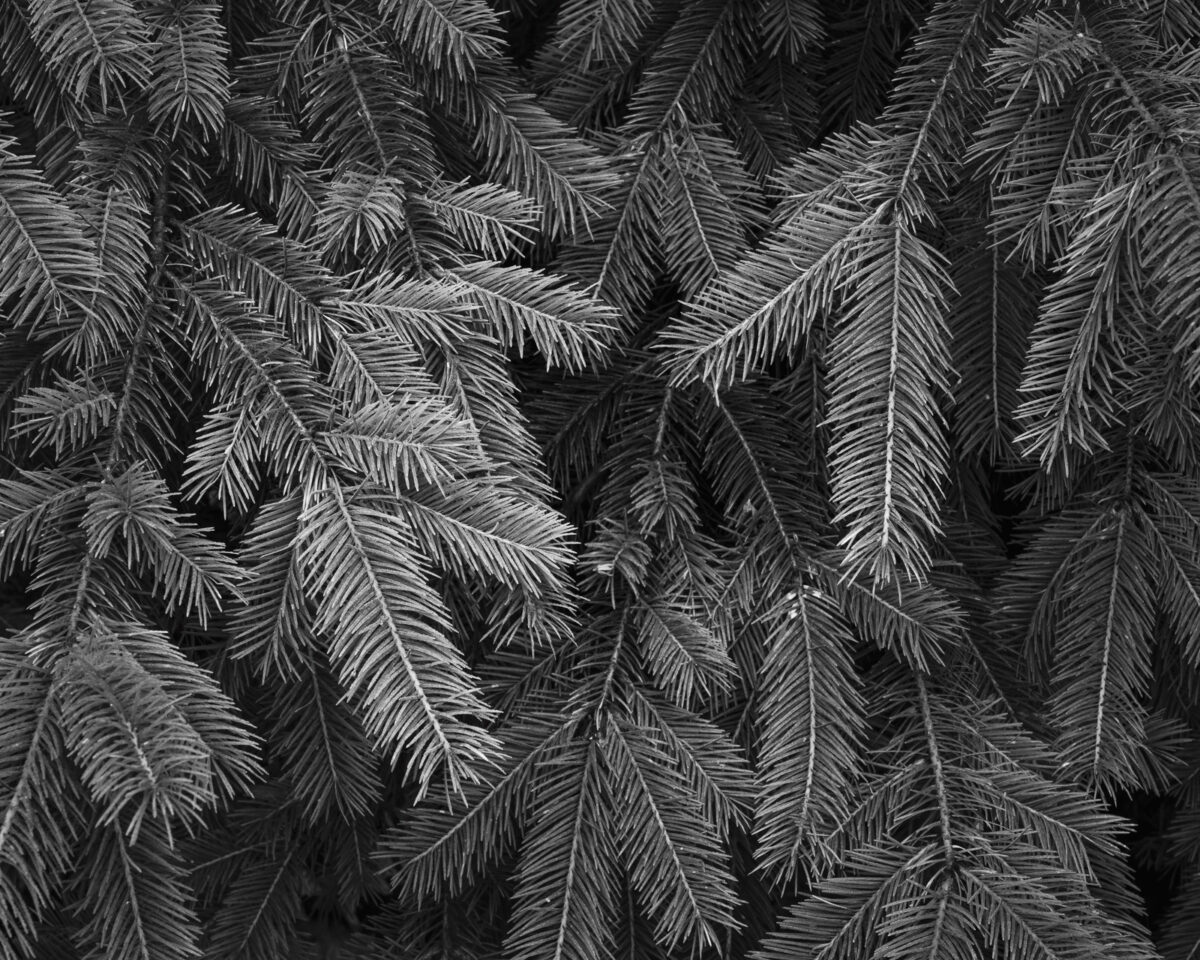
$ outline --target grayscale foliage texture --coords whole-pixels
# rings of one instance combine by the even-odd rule
[[[1195,960],[1200,942],[1200,3],[1175,0],[0,0],[0,960]]]

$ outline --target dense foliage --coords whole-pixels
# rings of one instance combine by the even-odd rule
[[[1175,0],[0,0],[0,960],[273,960],[296,957],[564,960],[690,957],[835,960],[1186,960],[1200,952],[1200,5]]]

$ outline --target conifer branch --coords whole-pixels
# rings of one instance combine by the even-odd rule
[[[277,960],[321,954],[567,960],[709,952],[728,960],[929,960],[993,955],[1011,960],[1180,960],[1192,951],[1200,814],[1194,767],[1200,660],[1200,285],[1200,163],[1193,151],[1200,98],[1199,19],[1187,4],[1087,0],[1076,12],[984,1],[504,0],[4,0],[0,14],[0,665],[0,960],[101,955],[119,960]],[[1138,822],[1152,856],[1133,861],[1118,811]],[[1152,901],[1162,883],[1179,887],[1169,908]]]

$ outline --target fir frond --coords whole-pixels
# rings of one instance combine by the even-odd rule
[[[1110,949],[1113,956],[1147,956],[1145,936],[1129,919],[1106,918],[1097,923],[1096,901],[1086,882],[1117,863],[1119,821],[1103,814],[1098,802],[1048,779],[1056,773],[1053,753],[964,692],[955,679],[944,689],[919,676],[900,694],[894,674],[886,681],[890,696],[914,696],[918,705],[904,711],[904,717],[854,807],[828,838],[837,854],[833,873],[791,911],[779,934],[768,937],[765,957],[791,945],[805,955],[866,952],[889,957],[922,957],[939,942],[948,951],[959,939],[1000,956],[1085,956]],[[924,812],[917,820],[905,821],[896,812],[919,804]],[[1019,838],[1030,830],[1044,842],[1033,846]],[[990,809],[983,815],[975,804],[982,802]]]
[[[730,686],[736,669],[723,644],[707,625],[707,614],[697,605],[689,605],[685,599],[668,596],[646,599],[635,607],[635,633],[649,672],[670,700],[681,707],[691,703],[697,695],[709,696]]]
[[[543,763],[535,798],[537,813],[530,823],[522,846],[511,925],[504,944],[505,956],[511,960],[594,960],[611,956],[612,924],[615,915],[616,831],[600,744],[591,738],[574,742],[550,763]]]
[[[502,468],[517,488],[540,498],[544,489],[537,449],[514,402],[515,389],[497,342],[446,285],[423,281],[401,282],[394,275],[384,274],[375,281],[359,287],[335,305],[339,315],[349,315],[358,326],[385,340],[389,337],[426,351],[426,371],[452,410],[473,428],[479,438],[479,457]]]
[[[755,818],[759,847],[758,861],[769,875],[790,881],[810,858],[823,854],[821,836],[845,816],[860,766],[857,756],[864,729],[862,700],[850,658],[854,643],[845,620],[827,593],[807,585],[797,585],[771,612],[766,654],[760,669],[758,776],[761,782]]]
[[[746,55],[754,25],[755,6],[729,0],[700,0],[685,7],[647,63],[643,80],[630,101],[626,123],[634,134],[655,131],[664,125],[680,121],[702,123],[710,120],[715,109],[731,100],[744,73]]]
[[[1072,171],[1087,155],[1086,116],[1080,108],[1041,103],[1034,92],[1020,97],[1010,91],[1010,97],[994,109],[972,148],[972,156],[980,158],[993,177],[991,231],[996,241],[1031,263],[1062,253],[1069,241],[1068,229],[1083,207],[1071,198]]]
[[[1200,949],[1200,915],[1195,912],[1194,905],[1200,894],[1200,872],[1193,872],[1176,895],[1165,926],[1165,932],[1160,943],[1160,949],[1165,960],[1186,960],[1195,956]]]
[[[830,385],[829,424],[834,436],[830,451],[835,522],[844,525],[845,566],[852,575],[867,569],[878,583],[896,576],[918,582],[924,579],[930,562],[927,544],[938,535],[938,496],[948,457],[938,399],[947,389],[948,358],[943,318],[948,281],[937,253],[898,218],[889,225],[864,226],[845,252],[837,283],[847,298],[846,314],[830,346]]]
[[[306,588],[319,598],[315,626],[329,637],[329,657],[348,696],[359,698],[366,731],[394,764],[407,750],[421,796],[443,775],[449,795],[461,793],[464,784],[482,781],[501,755],[498,742],[480,726],[491,714],[477,694],[461,654],[448,641],[449,622],[442,601],[427,583],[428,574],[411,536],[385,504],[346,488],[331,485],[314,496],[307,508],[300,549],[306,575]]]
[[[348,820],[372,811],[382,792],[377,759],[356,717],[340,702],[341,690],[323,662],[313,655],[306,658],[296,678],[285,680],[272,698],[268,708],[271,722],[266,734],[267,748],[291,784],[295,801],[311,825],[318,825],[329,814]],[[296,723],[295,717],[308,717],[310,722]]]
[[[817,573],[821,589],[836,598],[844,615],[862,637],[869,638],[882,648],[891,650],[922,669],[946,659],[948,653],[962,642],[967,624],[965,612],[950,591],[937,582],[915,585],[878,584],[866,576],[852,579],[845,577],[830,557],[818,556],[806,558]]]
[[[761,0],[759,16],[759,29],[764,52],[769,56],[782,55],[789,62],[798,62],[805,53],[817,48],[825,38],[824,11],[812,0]]]
[[[475,79],[479,62],[495,60],[500,51],[500,31],[496,12],[482,0],[468,0],[464,2],[441,0],[378,0],[380,14],[396,33],[398,41],[411,45],[428,69],[436,73],[447,69],[460,80]]]
[[[829,95],[821,106],[826,123],[835,130],[848,130],[855,124],[872,122],[882,110],[886,101],[889,82],[900,58],[904,43],[925,11],[924,5],[907,0],[883,7],[870,0],[853,0],[829,11],[825,85]]]
[[[163,481],[141,464],[134,464],[122,474],[104,479],[88,497],[88,511],[83,524],[91,556],[102,560],[122,542],[124,565],[152,577],[169,610],[196,616],[203,627],[228,596],[236,597],[236,584],[241,574],[214,542],[180,519]]]
[[[156,297],[145,306],[132,337],[121,346],[121,352],[106,364],[96,364],[97,379],[121,390],[110,429],[101,440],[103,462],[110,470],[140,460],[161,473],[168,459],[179,451],[175,441],[179,423],[185,413],[179,408],[182,396],[181,331],[174,314],[175,306],[167,296]]]
[[[312,147],[299,139],[299,134],[268,98],[242,93],[237,86],[225,105],[224,122],[220,128],[218,159],[221,169],[231,172],[251,196],[263,196],[279,207],[280,224],[286,224],[289,235],[304,236],[314,216],[318,203],[319,189],[309,170],[315,153]]]
[[[258,761],[258,738],[210,673],[190,660],[162,634],[139,624],[123,623],[92,617],[88,635],[100,652],[95,671],[107,670],[106,657],[114,660],[113,670],[117,679],[129,672],[146,678],[150,692],[161,692],[161,698],[151,697],[145,708],[155,709],[155,704],[167,703],[166,721],[186,725],[199,740],[200,748],[208,762],[212,796],[222,801],[245,791],[264,775]]]
[[[53,694],[51,674],[27,661],[20,642],[6,636],[0,645],[0,857],[5,869],[0,872],[0,957],[9,960],[30,956],[38,940],[37,925],[52,903],[60,879],[73,860],[75,844],[83,826],[78,805],[77,790],[68,774],[59,699]]]
[[[1200,248],[1200,236],[1173,216],[1148,218],[1138,231],[1144,236],[1141,258],[1154,294],[1152,309],[1160,325],[1166,327],[1176,339],[1175,352],[1186,351],[1189,380],[1193,383],[1200,378],[1200,356],[1196,351],[1197,339],[1188,327],[1186,319],[1198,305],[1190,283],[1190,277],[1182,267]],[[1155,130],[1167,142],[1145,159],[1138,178],[1147,198],[1143,202],[1167,211],[1187,211],[1200,214],[1200,170],[1194,159],[1176,148],[1168,130]]]
[[[73,885],[78,896],[77,904],[87,918],[77,937],[95,955],[101,954],[114,960],[189,960],[202,956],[199,946],[199,924],[189,898],[185,867],[162,826],[148,821],[133,844],[120,823],[93,826],[78,861],[87,868],[78,872]]]
[[[508,756],[502,771],[487,785],[476,784],[466,788],[466,802],[448,809],[427,805],[414,811],[383,837],[377,856],[392,874],[392,886],[400,897],[420,903],[429,898],[456,897],[470,886],[515,845],[516,831],[528,814],[537,769],[543,762],[552,761],[569,742],[575,724],[558,722],[556,718],[528,714],[517,725],[505,726],[499,731]]]
[[[682,944],[718,946],[723,930],[738,926],[733,914],[736,904],[726,860],[697,815],[701,812],[695,799],[682,789],[686,781],[647,731],[623,717],[614,717],[601,745],[611,774],[615,808],[621,810],[620,831],[622,854],[633,886],[655,925],[656,939],[670,949]]]
[[[14,568],[29,568],[36,555],[46,527],[58,526],[65,508],[80,501],[86,491],[70,477],[57,471],[44,470],[40,471],[23,471],[17,475],[0,479],[0,575],[7,577]]]
[[[656,240],[656,211],[662,208],[658,197],[659,181],[656,175],[654,142],[638,139],[635,152],[622,151],[612,161],[613,170],[620,176],[620,184],[603,195],[608,207],[589,224],[589,236],[565,247],[559,261],[560,269],[630,316],[643,307],[650,294],[662,256]]]
[[[328,375],[335,399],[351,418],[362,417],[371,429],[388,433],[392,407],[401,424],[405,418],[405,411],[412,413],[423,409],[433,421],[449,430],[449,422],[454,416],[414,344],[385,329],[369,329],[362,331],[350,331],[338,336]],[[479,455],[478,439],[472,431],[472,453],[463,464]]]
[[[1128,303],[1130,274],[1138,260],[1131,250],[1136,191],[1135,184],[1120,179],[1110,170],[1094,182],[1095,195],[1065,253],[1059,278],[1052,282],[1031,335],[1028,361],[1019,390],[1027,396],[1015,413],[1025,428],[1017,440],[1023,451],[1046,465],[1061,460],[1070,446],[1091,452],[1108,448],[1102,429],[1116,421],[1116,412],[1110,399],[1122,372],[1112,358],[1124,340],[1136,340]]]
[[[695,502],[698,498],[684,462],[673,457],[658,456],[642,461],[638,476],[629,491],[632,508],[638,518],[642,532],[646,533],[656,528],[660,529],[669,542],[690,542],[689,534],[696,530],[698,519]]]
[[[0,442],[5,442],[11,430],[12,407],[15,400],[34,384],[43,367],[41,352],[30,339],[16,332],[0,337]]]
[[[35,448],[51,446],[56,458],[90,445],[110,423],[118,405],[111,391],[92,384],[74,382],[58,377],[58,385],[35,387],[21,396],[14,408],[12,434],[16,437],[28,437]]]
[[[618,956],[634,956],[643,957],[647,960],[664,960],[668,955],[657,942],[651,923],[646,919],[633,889],[627,880],[618,894],[618,914],[616,927],[614,953]]]
[[[257,500],[263,472],[257,454],[263,442],[259,425],[269,411],[266,405],[252,402],[241,404],[226,402],[208,412],[189,453],[190,459],[184,478],[183,494],[194,501],[214,497],[221,503],[239,511],[249,509]]]
[[[546,485],[537,447],[516,402],[516,390],[511,374],[495,341],[483,326],[471,324],[460,329],[471,334],[434,359],[430,366],[444,394],[455,411],[473,425],[479,436],[482,455],[497,465],[498,474],[505,477],[513,492],[539,500],[545,495]]]
[[[605,354],[615,326],[616,314],[603,303],[584,296],[575,289],[534,270],[484,261],[460,265],[446,272],[447,279],[453,282],[452,291],[466,303],[475,303],[494,328],[496,339],[523,355],[527,338],[533,342],[548,364],[576,371],[600,361]]]
[[[759,184],[769,189],[774,177],[817,139],[818,123],[814,93],[815,79],[811,62],[803,58],[794,62],[781,52],[772,56],[760,56],[750,65],[744,94],[731,104],[722,120],[744,160],[745,166]]]
[[[262,506],[241,547],[240,566],[248,574],[243,589],[243,603],[233,610],[230,623],[232,656],[240,658],[252,658],[259,674],[302,679],[305,665],[316,642],[313,632],[313,610],[304,590],[303,571],[297,549],[303,501],[302,494],[298,491]]]
[[[316,258],[303,245],[280,238],[276,229],[231,204],[207,210],[180,225],[182,257],[198,271],[216,281],[224,280],[235,290],[247,295],[263,314],[277,319],[309,357],[317,357],[329,336],[325,329],[331,321],[322,312],[324,302],[335,295],[335,286]]]
[[[125,650],[161,689],[172,708],[201,740],[210,765],[212,789],[219,801],[226,801],[246,792],[264,776],[259,759],[259,738],[233,701],[222,689],[211,672],[189,658],[161,632],[150,630],[139,624],[93,619],[91,627],[101,645],[114,645]]]
[[[1148,331],[1143,341],[1131,349],[1129,364],[1134,372],[1128,390],[1127,413],[1133,433],[1146,439],[1163,453],[1173,470],[1186,475],[1192,475],[1200,464],[1200,452],[1195,445],[1200,436],[1195,427],[1200,420],[1200,413],[1191,388],[1187,354],[1172,349],[1172,337],[1168,330],[1161,328],[1157,331]]]
[[[372,957],[417,960],[667,960],[692,951],[734,960],[1153,960],[1145,916],[1172,960],[1191,952],[1200,830],[1196,740],[1200,725],[1200,336],[1197,16],[1162,0],[1088,0],[1076,9],[973,0],[0,0],[0,611],[0,888],[0,960]]]
[[[1103,947],[1073,918],[1066,917],[1063,903],[1041,883],[1032,878],[1008,876],[985,869],[962,871],[963,893],[987,912],[993,923],[985,941],[993,949],[1003,945],[1015,956],[1076,958],[1103,955]]]
[[[746,252],[747,230],[757,219],[755,189],[731,145],[721,137],[680,124],[662,141],[657,161],[658,174],[663,181],[658,191],[664,206],[658,211],[665,262],[680,284],[682,296],[689,300],[699,293],[710,279],[739,260]]]
[[[560,589],[564,571],[572,559],[568,552],[569,532],[555,514],[512,495],[503,485],[467,480],[428,487],[397,498],[397,509],[428,556],[460,577],[469,578],[473,572],[484,573],[505,585],[520,588],[535,595]]]
[[[204,132],[215,135],[224,122],[224,107],[230,96],[228,67],[229,49],[226,35],[221,26],[219,5],[199,0],[156,0],[145,9],[145,19],[151,33],[150,59],[149,114],[151,119],[173,131],[193,122]]]
[[[988,802],[1001,821],[1018,824],[1036,837],[1041,848],[1053,851],[1063,868],[1092,882],[1098,882],[1098,867],[1121,856],[1119,820],[1104,811],[1098,801],[1047,778],[1054,765],[1053,755],[1014,724],[987,716],[980,729],[981,767],[979,771],[961,770],[964,787],[985,793],[1000,802]]]
[[[1146,514],[1146,531],[1161,562],[1160,572],[1152,578],[1157,583],[1161,607],[1171,619],[1175,629],[1175,638],[1192,662],[1200,662],[1200,562],[1200,501],[1194,484],[1180,476],[1160,475],[1146,475],[1145,481],[1153,509]]]
[[[707,431],[704,463],[733,526],[746,530],[746,541],[770,547],[770,551],[750,556],[750,561],[766,566],[787,556],[793,565],[797,542],[818,543],[827,529],[828,508],[819,500],[813,466],[805,461],[785,412],[788,408],[780,395],[768,392],[762,384],[743,384],[719,394],[708,393],[700,410]]]
[[[9,254],[0,263],[0,297],[4,300],[7,323],[17,329],[24,327],[31,336],[48,328],[78,326],[88,317],[93,294],[100,283],[101,271],[94,245],[87,238],[79,219],[29,162],[12,151],[16,141],[0,135],[0,243]]]
[[[997,463],[1013,459],[1016,428],[1014,413],[1020,400],[1018,393],[1027,337],[1036,313],[1032,276],[1004,260],[998,248],[981,246],[956,261],[949,274],[958,294],[951,301],[948,319],[953,367],[959,377],[953,387],[955,430],[961,455],[983,455]]]
[[[639,0],[607,0],[599,4],[583,0],[566,0],[557,12],[554,40],[564,59],[569,59],[578,73],[584,74],[593,69],[614,64],[625,64],[630,58],[630,53],[652,13],[649,5]]]
[[[98,826],[102,832],[115,824],[123,827],[131,844],[137,844],[141,831],[151,822],[168,828],[173,819],[194,826],[203,810],[216,802],[207,745],[170,699],[164,686],[109,634],[99,630],[77,643],[55,667],[56,693],[60,700],[66,743],[98,808]]]
[[[664,333],[663,343],[673,354],[672,363],[681,381],[698,376],[719,387],[748,378],[781,355],[788,355],[804,343],[813,322],[832,306],[835,276],[844,244],[862,216],[857,203],[847,203],[844,185],[836,182],[813,193],[791,221],[783,225],[741,263],[716,278],[690,308],[685,323],[675,324]]]
[[[924,891],[913,890],[910,896],[894,905],[878,930],[884,944],[878,955],[890,957],[945,957],[954,960],[965,960],[978,954],[978,924],[963,902],[966,886],[951,872],[943,871],[928,881]]]
[[[1149,680],[1149,654],[1155,609],[1152,581],[1158,566],[1143,513],[1132,507],[1118,507],[1100,512],[1095,535],[1086,550],[1081,550],[1061,588],[1063,592],[1055,639],[1054,695],[1051,702],[1051,719],[1063,731],[1057,745],[1069,772],[1107,790],[1131,782],[1154,782],[1159,776],[1146,753],[1146,713],[1141,694]]]
[[[470,320],[467,307],[459,302],[447,286],[427,279],[409,279],[394,273],[386,272],[360,282],[337,297],[333,305],[338,315],[348,317],[356,330],[388,335],[413,348],[430,343],[445,352],[452,352]]]
[[[618,520],[608,520],[603,522],[579,560],[582,568],[603,577],[619,578],[629,584],[636,593],[646,583],[653,558],[652,546],[645,537]]]
[[[237,876],[229,885],[215,918],[206,925],[205,955],[221,960],[270,960],[291,952],[297,933],[297,922],[302,914],[302,898],[308,890],[304,866],[304,847],[297,837],[290,843],[257,850],[241,864]]]
[[[512,75],[491,63],[480,66],[479,78],[454,90],[454,98],[445,100],[445,107],[464,117],[476,131],[473,147],[481,157],[489,176],[530,198],[541,209],[546,229],[552,235],[570,238],[588,229],[604,206],[603,193],[614,185],[614,177],[604,159],[590,144],[570,136],[567,127],[548,113],[533,96],[522,89]]]
[[[767,937],[756,955],[761,960],[803,959],[810,960],[828,956],[872,956],[880,948],[882,939],[873,922],[874,918],[885,915],[885,904],[905,904],[919,890],[935,889],[936,872],[932,869],[939,852],[935,847],[892,844],[889,848],[873,847],[862,849],[847,857],[844,872],[822,883],[813,895],[803,900],[781,920],[778,930]]]
[[[394,173],[391,166],[402,164],[405,176],[418,182],[432,182],[436,176],[432,153],[432,137],[424,114],[417,108],[417,94],[401,65],[387,52],[379,19],[363,7],[325,6],[313,24],[311,13],[299,11],[294,29],[298,42],[310,46],[307,55],[286,65],[290,73],[300,62],[312,65],[306,70],[299,70],[294,80],[303,93],[303,120],[337,179],[350,172],[383,174]],[[346,111],[345,103],[354,103],[354,111]]]
[[[24,3],[12,3],[0,8],[0,61],[5,79],[21,102],[26,104],[37,124],[53,125],[64,122],[75,126],[80,120],[78,108],[63,95],[62,80],[45,61],[39,45],[34,37],[28,6]]]
[[[750,823],[754,796],[753,786],[747,781],[747,760],[743,751],[724,730],[695,713],[663,700],[654,694],[635,690],[629,696],[630,715],[640,730],[652,733],[672,765],[687,781],[690,795],[696,799],[705,820],[720,837],[727,838],[732,827],[745,827]]]
[[[443,491],[444,485],[463,478],[472,467],[486,466],[477,457],[477,436],[469,424],[454,415],[440,397],[418,398],[410,394],[409,402],[376,403],[363,406],[321,437],[333,461],[359,473],[371,482],[390,489],[402,497],[427,483]]]
[[[931,10],[920,26],[898,74],[880,126],[897,134],[888,151],[897,163],[899,197],[903,197],[908,185],[921,182],[936,191],[943,191],[961,175],[961,165],[973,131],[983,119],[990,100],[981,91],[987,75],[988,56],[1002,31],[1009,25],[1005,6],[993,0],[943,0]]]
[[[445,223],[467,249],[489,259],[502,260],[517,253],[527,245],[534,233],[541,212],[528,198],[517,192],[488,183],[475,184],[463,183],[438,184],[421,196],[421,201],[429,207],[440,222]]]
[[[329,185],[316,216],[314,227],[316,238],[324,255],[335,259],[348,258],[347,263],[357,257],[370,258],[405,236],[408,230],[405,186],[399,178],[382,173],[363,173],[348,170]]]
[[[309,367],[272,324],[263,324],[252,304],[240,294],[231,293],[214,281],[175,282],[176,293],[192,326],[192,342],[205,367],[217,401],[190,455],[184,491],[195,498],[215,486],[236,495],[231,502],[249,505],[260,458],[274,466],[280,479],[290,479],[321,469],[312,432],[328,419],[328,394]]]
[[[95,243],[105,284],[91,293],[88,303],[89,313],[76,329],[68,331],[56,347],[72,361],[100,362],[121,356],[137,335],[137,325],[145,313],[147,298],[146,282],[150,253],[147,200],[138,184],[129,182],[119,169],[111,169],[105,172],[114,179],[103,188],[96,188],[81,176],[82,183],[73,183],[66,197],[85,225],[85,232]],[[119,131],[113,137],[119,142],[123,137],[134,138],[133,131]],[[106,151],[108,144],[98,144],[96,152]],[[97,158],[96,168],[103,163]]]
[[[74,0],[30,0],[29,12],[32,29],[47,65],[70,83],[69,94],[77,104],[88,102],[95,84],[101,111],[107,111],[111,100],[119,105],[126,96],[139,90],[149,79],[149,32],[134,5],[126,0],[106,0],[84,4]]]

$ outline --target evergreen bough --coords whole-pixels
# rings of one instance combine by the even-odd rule
[[[225,0],[0,0],[0,960],[746,958],[757,960],[1191,960],[1200,946],[1200,7],[1184,0]]]

